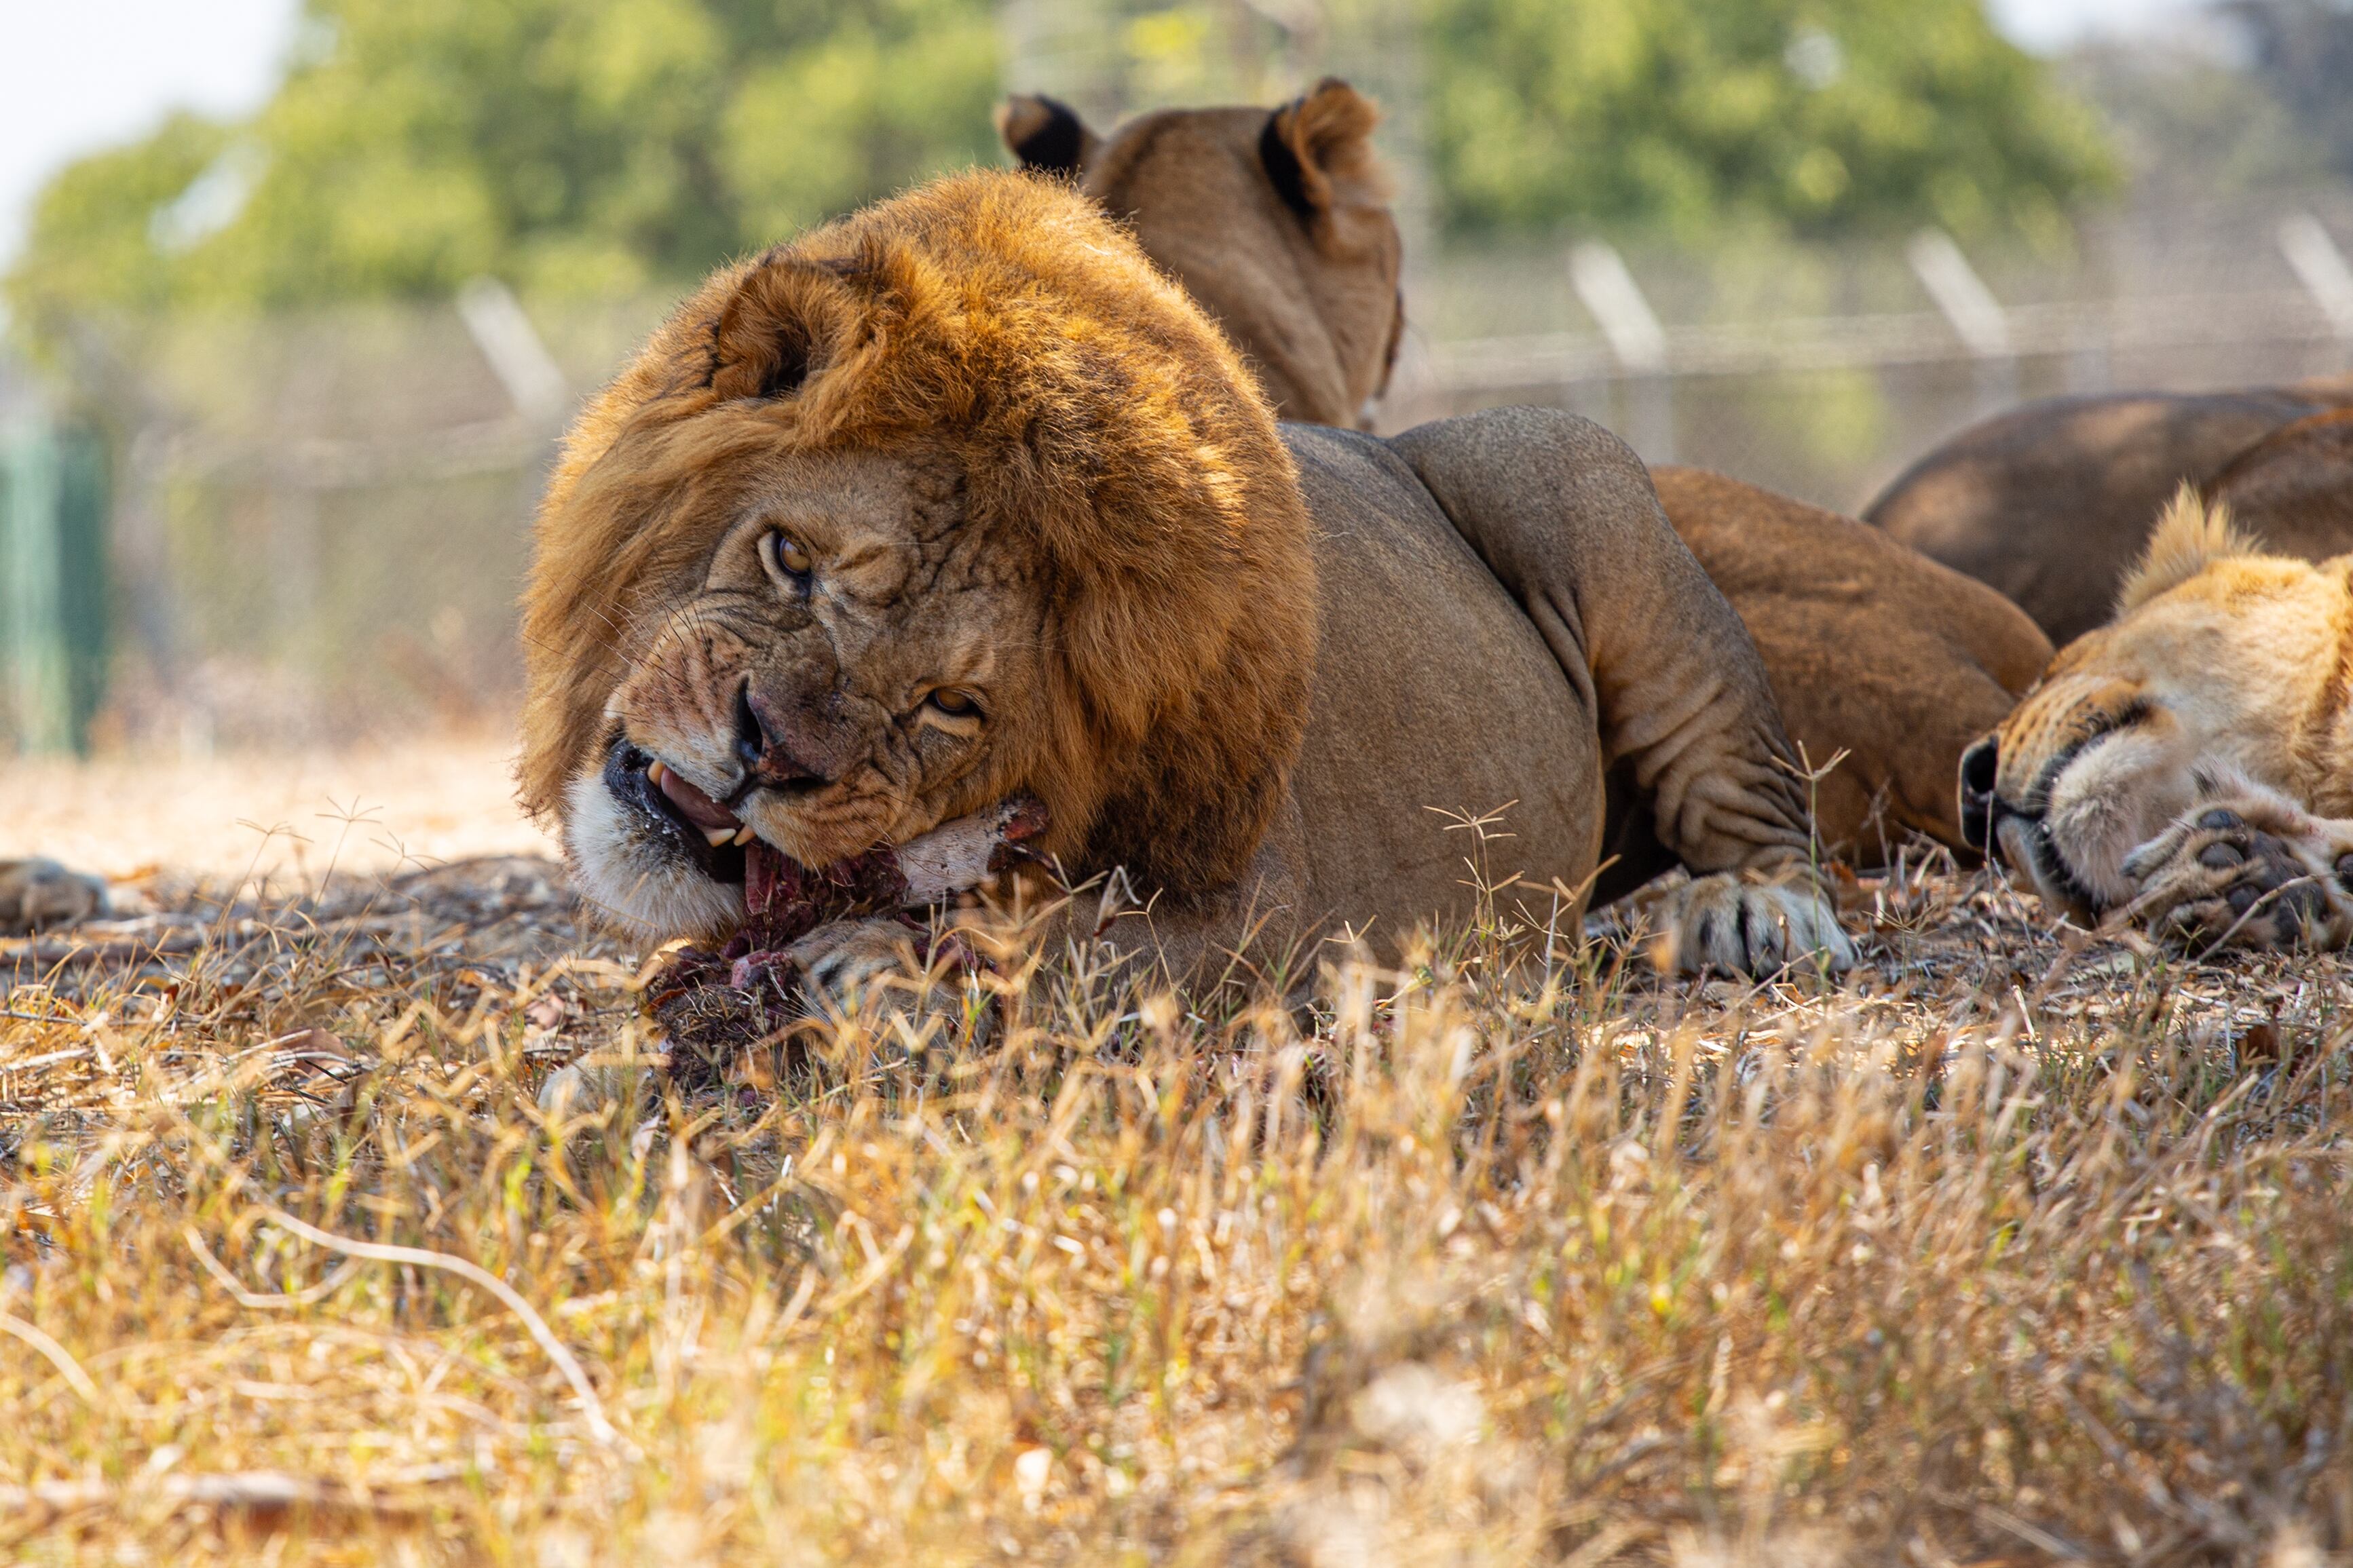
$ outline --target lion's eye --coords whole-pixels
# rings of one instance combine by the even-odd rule
[[[980,710],[976,700],[969,692],[952,688],[941,688],[931,692],[927,699],[929,704],[942,713],[957,717],[976,716]]]
[[[782,584],[805,591],[809,585],[814,572],[814,560],[805,546],[789,533],[772,530],[762,536],[759,548],[763,566]]]

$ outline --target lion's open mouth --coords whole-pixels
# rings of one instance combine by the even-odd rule
[[[747,847],[757,842],[751,830],[735,814],[703,793],[650,754],[624,738],[616,738],[604,770],[604,784],[617,802],[642,817],[699,865],[715,882],[740,883],[745,881]]]

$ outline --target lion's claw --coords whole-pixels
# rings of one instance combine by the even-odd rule
[[[1657,893],[1633,895],[1630,913],[1660,934],[1672,952],[1666,963],[1678,973],[1722,973],[1761,976],[1794,964],[1821,963],[1832,973],[1852,967],[1857,954],[1828,900],[1804,882],[1757,880],[1729,872],[1701,877]]]

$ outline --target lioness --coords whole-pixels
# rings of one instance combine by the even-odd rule
[[[1207,307],[1240,348],[1282,419],[1369,428],[1371,402],[1386,389],[1403,331],[1399,236],[1369,136],[1379,117],[1375,107],[1344,81],[1327,78],[1302,98],[1276,109],[1230,108],[1162,110],[1128,121],[1109,137],[1097,136],[1068,106],[1041,96],[1014,95],[997,112],[999,135],[1024,168],[1066,177],[1130,226],[1148,255]]]
[[[2353,934],[2353,555],[2317,563],[2262,553],[2232,526],[2227,510],[2184,487],[2164,515],[2124,590],[2116,621],[2068,645],[2017,710],[1966,756],[1960,781],[1965,826],[1979,845],[1991,841],[2047,901],[2086,922],[2118,910],[2215,944],[2343,946]]]
[[[2153,519],[2184,481],[2208,491],[2235,467],[2247,491],[2234,500],[2234,515],[2279,552],[2318,561],[2353,547],[2342,479],[2316,483],[2304,467],[2310,449],[2268,447],[2268,439],[2300,423],[2353,406],[2353,377],[2275,388],[2202,395],[2124,394],[2065,397],[2031,403],[1965,429],[1910,465],[1862,515],[1906,544],[1997,589],[2019,604],[2054,641],[2063,643],[2105,624]],[[2278,483],[2266,486],[2245,470],[2253,462],[2272,466]]]
[[[1739,621],[1665,524],[1640,462],[1599,428],[1558,413],[1510,409],[1423,427],[1394,440],[1275,422],[1228,342],[1118,226],[1065,184],[1010,172],[938,180],[714,275],[575,422],[541,509],[525,606],[524,803],[558,819],[580,888],[612,914],[653,935],[723,931],[741,919],[747,862],[827,866],[1029,794],[1045,807],[1039,847],[1076,879],[1121,871],[1149,914],[1111,929],[1180,973],[1264,918],[1269,939],[1346,921],[1391,948],[1418,920],[1469,910],[1464,842],[1432,808],[1508,811],[1507,868],[1573,920],[1605,832],[1603,772],[1616,766],[1694,879],[1667,909],[1681,967],[1766,970],[1810,954],[1841,966],[1852,950],[1810,877],[1804,811],[1761,667]],[[837,921],[836,949],[879,955],[901,939],[891,921]],[[808,972],[862,973],[817,954]]]
[[[1843,755],[1814,794],[1815,825],[1824,851],[1866,868],[1883,864],[1914,829],[1966,854],[1951,784],[1962,750],[2002,717],[2052,656],[2051,644],[2002,596],[1852,521],[1734,479],[1690,469],[1661,468],[1653,475],[1668,520],[1741,617],[1763,658],[1788,735],[1816,766]],[[1402,328],[1396,228],[1369,139],[1377,112],[1346,84],[1332,79],[1281,109],[1170,110],[1145,116],[1103,138],[1050,98],[1014,96],[997,117],[1008,147],[1026,167],[1069,177],[1132,227],[1150,257],[1176,276],[1234,339],[1284,417],[1337,425],[1362,418],[1358,400],[1386,385]],[[1609,885],[1662,858],[1634,825],[1609,847],[1619,857]]]

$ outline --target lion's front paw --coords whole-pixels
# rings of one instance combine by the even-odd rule
[[[2337,948],[2353,939],[2353,844],[2284,800],[2265,793],[2230,796],[2204,802],[2126,858],[2123,868],[2141,890],[2126,911],[2156,931],[2212,947],[2235,946],[2271,950]]]
[[[1715,971],[1753,975],[1767,973],[1789,965],[1822,963],[1831,973],[1843,973],[1855,963],[1855,951],[1827,900],[1804,883],[1747,880],[1734,873],[1722,873],[1695,879],[1667,894],[1649,913],[1654,926],[1672,947],[1674,971],[1687,974]]]
[[[73,924],[107,914],[109,906],[106,884],[100,879],[70,871],[55,861],[42,858],[0,860],[0,934],[20,934],[49,927]]]
[[[956,1004],[955,976],[937,964],[927,964],[919,950],[923,934],[892,918],[869,918],[837,921],[817,928],[786,950],[799,973],[803,993],[812,1013],[837,1017],[849,1017],[886,1009],[922,1014],[952,1010]]]

